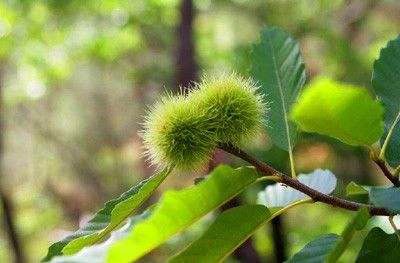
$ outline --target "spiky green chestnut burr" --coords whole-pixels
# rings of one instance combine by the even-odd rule
[[[153,164],[160,165],[173,166],[183,170],[195,169],[202,164],[208,161],[217,143],[215,134],[213,131],[212,125],[206,112],[203,108],[194,107],[189,99],[183,95],[174,96],[170,95],[161,99],[149,112],[144,125],[144,130],[140,133],[144,140],[144,144],[146,149],[146,153]]]
[[[207,161],[218,144],[226,143],[237,146],[256,135],[263,124],[263,117],[267,109],[262,97],[257,92],[257,87],[253,81],[241,77],[234,74],[213,78],[204,78],[189,94],[174,96],[170,95],[165,97],[150,110],[145,122],[144,129],[141,134],[144,139],[146,153],[154,164],[173,166],[183,170],[194,169]]]
[[[257,93],[258,88],[252,80],[243,78],[235,74],[231,74],[213,78],[205,77],[197,86],[197,87],[189,96],[193,103],[198,107],[206,110],[210,122],[215,129],[218,142],[223,143],[228,143],[237,146],[254,137],[263,125],[263,116],[267,110],[267,106],[263,101],[263,96]]]

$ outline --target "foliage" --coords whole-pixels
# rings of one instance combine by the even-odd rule
[[[262,89],[272,104],[271,110],[268,116],[271,125],[267,126],[271,137],[274,143],[285,150],[292,150],[296,139],[297,129],[295,125],[289,118],[290,109],[297,98],[305,82],[305,69],[297,41],[296,41],[287,33],[278,28],[270,28],[261,32],[261,42],[253,47],[252,52],[252,63],[251,74],[255,80],[259,81]]]
[[[176,67],[178,27],[180,22],[180,1],[138,0],[102,1],[9,0],[0,2],[0,74],[2,97],[1,115],[4,120],[1,131],[3,137],[1,186],[12,200],[16,224],[26,258],[25,262],[38,262],[45,254],[49,244],[63,239],[85,224],[106,201],[116,197],[131,186],[155,173],[155,167],[149,167],[142,156],[141,141],[137,134],[147,105],[152,105],[163,90],[179,89],[175,82]],[[386,69],[396,73],[396,67],[387,66],[395,50],[397,33],[400,23],[398,14],[399,3],[393,0],[369,1],[318,0],[314,1],[228,1],[194,1],[193,37],[198,73],[213,76],[234,70],[246,79],[252,58],[248,56],[252,43],[258,43],[258,33],[265,24],[280,26],[298,40],[309,81],[321,75],[340,83],[349,83],[380,93],[370,81],[372,69],[380,77],[379,82],[384,82]],[[355,201],[368,202],[370,186],[383,183],[376,175],[380,170],[370,169],[374,165],[369,159],[368,149],[364,147],[352,147],[330,138],[310,133],[298,133],[293,150],[295,169],[300,173],[308,173],[320,167],[332,171],[338,180],[334,196],[344,197],[343,186],[352,181],[357,182],[364,194],[348,196]],[[352,215],[345,210],[319,204],[298,207],[283,216],[286,251],[291,255],[314,237],[322,233],[339,233]],[[266,129],[253,140],[242,144],[251,154],[285,172],[289,172],[287,153],[275,146],[268,133],[276,130],[269,115]],[[151,262],[164,262],[166,258],[198,238],[219,213],[215,212],[173,238],[143,260]],[[274,249],[271,226],[267,224],[257,230],[251,241],[257,252],[265,262],[273,261]],[[167,188],[182,188],[192,184],[193,177],[206,174],[204,165],[194,172],[186,171],[184,176],[171,175],[142,207],[149,205]],[[367,228],[354,238],[339,262],[353,262],[367,232]],[[5,230],[0,235],[0,260],[13,263],[13,251]],[[251,186],[238,198],[243,203],[254,203],[259,190],[264,189],[267,183],[261,180]],[[392,167],[396,167],[396,130],[386,145],[385,157]],[[372,67],[373,62],[391,38],[384,66]],[[218,152],[213,162],[223,160],[235,166],[243,165],[243,161]],[[387,231],[389,226],[385,218],[370,221]],[[271,107],[280,103],[272,103],[271,92],[259,90]],[[387,108],[385,114],[386,134],[394,122],[387,119]],[[387,137],[385,134],[380,141],[382,148]],[[387,98],[396,101],[397,97],[389,94]]]
[[[201,237],[176,255],[171,258],[169,262],[173,263],[193,261],[198,262],[217,262],[221,261],[230,255],[234,249],[238,247],[242,243],[263,224],[270,220],[271,214],[265,206],[259,205],[247,205],[230,209],[222,213],[204,233]],[[197,253],[200,251],[207,251],[207,253]]]
[[[235,75],[224,75],[218,78],[207,78],[200,82],[196,90],[187,94],[170,95],[150,110],[143,134],[150,155],[156,163],[167,164],[170,169],[177,168],[194,169],[199,163],[209,159],[213,150],[217,147],[250,163],[253,167],[232,168],[224,164],[210,172],[208,176],[186,189],[166,191],[158,202],[141,215],[127,219],[154,191],[170,172],[164,171],[133,188],[119,198],[106,205],[82,230],[53,246],[44,261],[59,262],[82,259],[86,256],[96,258],[95,262],[130,262],[138,260],[216,209],[254,184],[264,181],[277,182],[258,194],[260,205],[244,205],[230,209],[218,215],[205,232],[188,246],[170,258],[168,262],[219,262],[225,259],[260,227],[293,207],[316,202],[320,202],[357,212],[344,229],[340,235],[333,234],[323,235],[312,241],[287,262],[336,262],[342,255],[357,232],[364,229],[371,216],[382,215],[388,218],[396,233],[386,238],[387,234],[376,228],[370,230],[356,262],[365,262],[366,258],[380,258],[393,261],[400,261],[399,254],[395,252],[399,242],[399,232],[392,218],[399,212],[398,168],[388,166],[385,157],[385,151],[396,131],[396,121],[383,136],[383,109],[378,99],[371,98],[366,90],[330,80],[318,80],[302,91],[305,80],[304,66],[298,44],[289,34],[279,28],[269,28],[261,32],[261,42],[252,46],[252,75],[259,81],[261,96],[251,80],[247,80]],[[319,133],[338,139],[347,144],[367,147],[371,152],[371,158],[394,185],[393,187],[377,187],[361,186],[353,182],[347,188],[349,195],[367,195],[372,204],[357,203],[331,195],[336,187],[337,180],[334,174],[328,170],[317,169],[309,174],[297,174],[292,153],[298,131],[297,125],[305,131]],[[273,143],[289,152],[289,159],[292,172],[289,176],[267,164],[254,158],[238,148],[243,141],[256,135],[264,118],[269,120],[267,127],[271,135]],[[107,234],[112,230],[111,237],[99,244],[91,246]],[[266,104],[262,101],[262,97],[269,99],[270,112],[266,114]],[[385,63],[387,57],[381,56],[375,64]],[[115,229],[123,220],[129,221],[120,229]],[[382,148],[377,148],[377,141],[384,141]],[[384,241],[384,253],[377,247]],[[106,215],[106,220],[98,220],[101,215]]]
[[[297,253],[288,261],[289,263],[300,262],[308,263],[315,262],[324,262],[329,252],[334,246],[338,239],[338,235],[334,234],[326,234],[319,237],[307,244],[302,250]]]
[[[370,196],[371,202],[379,206],[384,207],[393,212],[394,213],[399,213],[400,211],[400,189],[396,188],[378,189],[380,188],[372,188],[370,191]]]
[[[49,253],[44,259],[45,261],[50,259],[55,256],[63,254],[67,255],[72,254],[80,250],[84,247],[94,244],[106,236],[128,218],[142,203],[148,199],[155,190],[168,175],[171,171],[165,170],[133,187],[119,197],[106,203],[104,208],[99,211],[87,224],[87,225],[72,235],[67,237],[63,240],[52,245],[49,249]]]
[[[390,235],[386,233],[380,228],[373,228],[369,233],[365,239],[359,255],[356,261],[358,263],[378,261],[383,263],[388,262],[393,262],[393,260],[397,260],[400,256],[399,248],[400,244],[399,237],[395,234]]]
[[[400,117],[400,92],[398,88],[398,83],[400,82],[400,78],[398,72],[400,65],[398,58],[400,50],[400,36],[398,38],[388,42],[387,46],[382,49],[378,60],[376,60],[373,67],[372,84],[377,96],[383,103],[385,107],[385,126],[388,140],[387,145],[384,146],[384,141],[382,138],[382,147],[387,147],[385,154],[385,157],[390,165],[395,167],[400,165],[400,125],[397,125]],[[393,128],[393,132],[390,136],[388,132]]]
[[[170,238],[229,200],[241,192],[249,185],[255,181],[256,175],[253,169],[245,167],[235,170],[227,166],[221,166],[213,171],[207,179],[191,188],[179,191],[168,191],[154,209],[153,213],[147,218],[136,225],[131,233],[124,239],[117,242],[111,246],[107,260],[107,262],[130,262],[139,258],[152,250]]]
[[[368,211],[366,208],[362,208],[354,217],[348,224],[341,234],[340,236],[333,234],[327,234],[319,237],[309,243],[300,251],[293,256],[293,258],[288,261],[292,263],[299,262],[320,262],[329,263],[336,262],[342,254],[353,237],[354,233],[358,230],[362,230],[365,226],[368,221],[369,217]]]
[[[302,94],[292,112],[292,117],[304,131],[320,133],[326,135],[336,138],[350,145],[371,145],[377,141],[382,136],[383,130],[382,115],[383,117],[383,109],[378,101],[371,98],[366,90],[349,85],[339,84],[327,79],[319,79],[310,84],[308,88]]]
[[[289,152],[290,163],[293,164],[293,156],[292,151],[297,137],[298,129],[295,123],[289,117],[290,110],[292,106],[304,85],[306,79],[305,74],[305,68],[298,44],[289,34],[278,28],[270,28],[261,32],[261,42],[253,46],[251,60],[251,75],[261,84],[261,88],[269,98],[273,106],[268,116],[268,120],[274,125],[268,125],[267,130],[274,144],[283,149]],[[295,176],[295,169],[292,164],[291,169],[292,176]]]

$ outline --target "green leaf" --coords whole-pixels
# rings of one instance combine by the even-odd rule
[[[372,188],[370,191],[370,198],[371,202],[378,206],[383,207],[394,213],[400,213],[400,188],[390,188],[384,189],[376,188]]]
[[[290,187],[288,187],[278,183],[273,185],[267,186],[264,191],[259,192],[258,197],[258,203],[265,205],[269,208],[280,207],[284,207],[299,200],[304,199],[309,197],[303,193]],[[297,180],[306,185],[316,190],[325,194],[329,194],[335,190],[336,186],[337,180],[334,174],[328,170],[317,169],[309,174],[299,174]]]
[[[392,188],[393,186],[394,185],[390,183],[389,185],[383,186],[374,186],[360,185],[352,181],[346,187],[346,194],[347,196],[358,195],[369,195],[372,189],[379,189],[383,190]]]
[[[373,228],[368,234],[364,241],[360,252],[357,258],[356,263],[369,263],[374,262],[385,263],[389,263],[400,262],[400,243],[399,239],[396,234],[389,234],[385,233],[382,229],[378,228]]]
[[[347,247],[354,235],[356,231],[362,230],[366,225],[369,219],[369,214],[368,210],[365,206],[364,208],[360,209],[355,216],[346,227],[344,231],[343,231],[335,245],[331,250],[325,260],[326,263],[335,263],[343,253]]]
[[[326,234],[315,239],[310,242],[302,249],[298,252],[290,259],[285,263],[319,263],[323,262],[327,257],[328,253],[333,249],[336,243],[339,239],[339,236],[335,234]]]
[[[358,195],[368,195],[369,192],[367,188],[363,186],[359,185],[356,183],[352,181],[346,187],[346,194],[347,196]]]
[[[160,245],[165,241],[186,228],[208,213],[212,211],[235,196],[256,180],[257,175],[254,169],[246,167],[234,169],[224,165],[217,168],[204,180],[191,188],[178,191],[167,191],[154,210],[151,216],[147,219],[137,224],[128,237],[112,245],[109,251],[107,262],[116,263],[132,262],[136,260]]]
[[[168,262],[173,263],[196,262],[196,263],[221,262],[227,257],[241,244],[246,240],[263,224],[267,222],[271,215],[267,208],[261,205],[247,205],[230,209],[222,213],[211,225],[201,237],[175,256],[171,258]]]
[[[378,101],[374,100],[368,93],[367,89],[358,88],[351,85],[338,83],[328,79],[319,79],[311,83],[300,96],[298,101],[294,107],[291,116],[304,131],[317,133],[330,136],[350,145],[370,145],[378,141],[383,132],[383,108]]]
[[[372,85],[378,98],[383,102],[385,109],[385,126],[386,134],[396,119],[396,118],[400,111],[400,37],[388,42],[387,46],[381,50],[379,58],[375,62],[373,68],[372,81]],[[393,167],[400,165],[400,125],[396,125],[393,135],[387,147],[385,157],[389,164]],[[384,138],[380,141],[383,142]]]
[[[261,32],[261,42],[253,46],[251,57],[251,75],[261,86],[261,90],[266,94],[271,106],[266,120],[271,124],[267,126],[268,133],[274,144],[283,149],[289,151],[293,148],[297,135],[297,125],[291,121],[288,116],[292,105],[296,100],[300,91],[303,87],[306,79],[305,68],[298,44],[288,33],[278,28],[273,27],[265,29]]]
[[[148,199],[170,172],[169,170],[164,170],[158,174],[144,181],[133,187],[116,199],[107,202],[103,208],[82,228],[73,234],[65,238],[65,239],[50,246],[47,256],[42,261],[49,261],[53,256],[64,254],[64,255],[76,253],[84,247],[91,245],[99,241],[117,227],[133,213],[142,203]]]

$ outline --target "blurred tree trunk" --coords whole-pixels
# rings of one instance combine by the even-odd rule
[[[177,62],[177,74],[176,79],[177,83],[177,87],[182,86],[187,88],[189,84],[197,79],[197,66],[195,60],[195,56],[193,38],[193,30],[194,8],[192,0],[182,0],[180,8],[180,12],[181,20],[178,29],[178,39]]]
[[[14,254],[14,261],[17,263],[21,263],[25,262],[21,244],[20,240],[18,236],[15,224],[14,212],[11,199],[8,196],[3,187],[0,191],[1,204],[3,212],[4,227]]]
[[[287,259],[286,257],[285,240],[283,231],[283,227],[282,216],[278,216],[271,221],[272,225],[272,232],[274,243],[274,251],[276,262],[279,263],[283,262]]]
[[[4,138],[4,116],[3,93],[3,83],[2,79],[3,73],[2,69],[0,67],[0,199],[3,212],[3,220],[4,228],[8,237],[9,242],[14,254],[14,261],[17,263],[21,263],[25,262],[25,259],[21,244],[16,228],[13,208],[12,201],[5,188],[3,185],[4,170],[3,166]]]

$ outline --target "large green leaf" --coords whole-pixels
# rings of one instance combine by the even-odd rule
[[[394,122],[400,111],[400,35],[399,37],[389,42],[386,47],[381,50],[379,58],[375,62],[373,68],[372,85],[379,99],[383,102],[385,109],[385,130],[388,131]],[[392,137],[386,151],[386,158],[390,165],[394,167],[400,165],[400,125],[398,124],[395,129]]]
[[[372,188],[370,191],[370,196],[371,202],[378,206],[380,206],[385,208],[394,213],[400,213],[400,188],[390,188],[384,189],[376,188]]]
[[[370,145],[379,140],[383,132],[383,108],[378,101],[374,100],[368,93],[367,89],[358,88],[351,85],[338,83],[328,79],[319,79],[312,82],[304,91],[299,98],[298,102],[294,106],[291,116],[304,131],[310,132],[314,132],[333,137],[345,143],[352,145]]]
[[[128,237],[112,245],[109,251],[107,262],[118,263],[131,262],[138,259],[170,238],[195,222],[208,213],[212,211],[235,196],[256,180],[257,175],[254,169],[246,167],[234,169],[224,165],[217,168],[204,180],[191,188],[178,191],[171,190],[166,192],[148,219],[138,223]]]
[[[389,234],[385,233],[382,229],[378,228],[373,228],[368,234],[364,242],[360,252],[356,261],[356,263],[369,263],[373,262],[386,263],[391,263],[400,262],[400,242],[398,237],[394,234]]]
[[[339,238],[339,236],[335,234],[326,234],[315,239],[310,242],[301,250],[297,253],[290,259],[285,263],[322,263],[326,259],[328,254],[335,245]]]
[[[47,261],[57,255],[74,253],[86,246],[92,245],[107,235],[118,226],[126,219],[148,198],[167,176],[171,172],[168,170],[164,170],[158,174],[144,181],[133,187],[116,199],[109,201],[85,226],[73,234],[58,242],[50,246],[47,256],[42,261]]]
[[[269,208],[280,207],[284,207],[302,199],[309,198],[308,196],[301,192],[292,188],[278,183],[273,185],[267,186],[264,191],[259,192],[258,197],[258,203],[265,205]],[[309,174],[299,174],[297,179],[302,183],[320,192],[325,194],[329,194],[335,190],[336,186],[337,180],[334,174],[328,170],[317,169]]]
[[[305,68],[298,44],[288,33],[278,28],[272,27],[261,31],[261,42],[253,46],[251,57],[251,75],[261,86],[262,91],[264,92],[271,103],[268,113],[267,120],[270,124],[267,126],[268,132],[274,144],[287,151],[291,149],[295,143],[297,135],[297,125],[291,121],[288,116],[292,105],[296,100],[300,91],[303,87],[306,79]]]
[[[248,238],[263,224],[267,222],[271,215],[267,208],[261,205],[247,205],[233,208],[224,212],[218,217],[201,237],[181,252],[169,260],[170,263],[175,263],[194,262],[199,263],[220,262],[228,256],[241,244]]]

